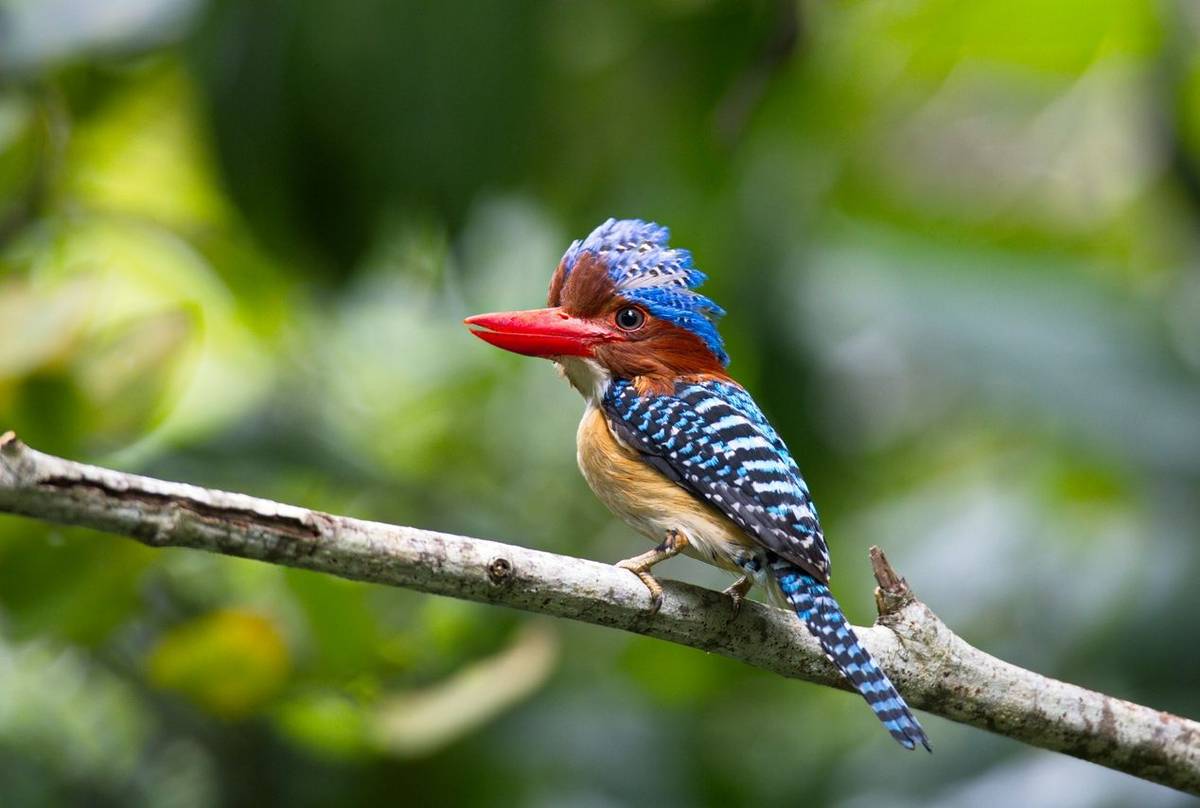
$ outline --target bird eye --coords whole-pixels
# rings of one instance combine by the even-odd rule
[[[635,307],[626,307],[619,310],[616,315],[615,320],[618,327],[626,331],[633,331],[638,329],[645,323],[646,317],[645,313],[639,308]]]

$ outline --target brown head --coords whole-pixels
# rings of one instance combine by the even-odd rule
[[[563,365],[578,388],[572,365],[593,363],[610,378],[627,379],[651,388],[670,389],[678,377],[702,375],[725,377],[725,355],[712,321],[722,312],[711,300],[691,290],[704,279],[685,251],[667,248],[665,229],[638,221],[608,221],[584,241],[574,243],[557,267],[550,284],[546,309],[476,315],[465,320],[477,337],[509,351],[553,359]]]

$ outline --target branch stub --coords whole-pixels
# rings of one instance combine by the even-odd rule
[[[871,545],[869,553],[875,579],[879,585],[874,592],[879,616],[886,616],[896,613],[916,599],[905,579],[896,572],[879,546]]]

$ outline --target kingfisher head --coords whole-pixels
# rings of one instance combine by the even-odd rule
[[[572,243],[557,266],[550,283],[547,308],[476,315],[466,319],[474,334],[492,345],[521,354],[552,359],[562,367],[572,384],[586,396],[600,396],[612,378],[638,380],[653,386],[667,386],[680,376],[703,374],[723,376],[728,360],[715,321],[725,312],[709,298],[695,291],[707,277],[693,266],[690,252],[668,246],[669,229],[648,221],[608,219],[585,238]]]

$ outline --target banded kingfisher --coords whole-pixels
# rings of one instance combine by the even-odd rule
[[[728,358],[715,322],[725,313],[712,299],[696,291],[707,277],[694,266],[689,251],[668,246],[669,230],[650,221],[610,219],[566,249],[549,285],[547,308],[476,315],[465,321],[477,337],[504,350],[553,360],[587,404],[577,432],[577,461],[594,494],[616,515],[658,544],[654,549],[618,563],[639,577],[651,593],[654,613],[662,604],[662,589],[651,573],[652,566],[682,552],[740,576],[725,592],[733,600],[734,614],[751,587],[762,584],[776,602],[791,608],[813,634],[826,655],[867,702],[894,739],[907,748],[930,747],[927,735],[889,679],[862,646],[829,588],[830,558],[809,489],[786,445],[745,389],[727,374]]]

